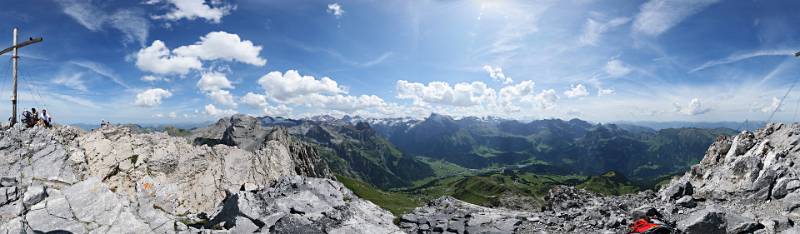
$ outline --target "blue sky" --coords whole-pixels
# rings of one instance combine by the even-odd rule
[[[753,0],[691,0],[607,1],[592,0],[538,1],[491,0],[381,1],[163,0],[119,1],[36,0],[8,2],[0,14],[1,30],[8,33],[0,42],[11,45],[11,28],[19,25],[22,38],[42,36],[45,42],[21,49],[20,107],[47,108],[60,123],[93,123],[103,119],[118,122],[157,123],[202,122],[234,113],[298,117],[321,114],[379,117],[423,117],[432,112],[454,115],[497,116],[516,119],[579,118],[600,122],[624,120],[677,121],[766,120],[777,107],[776,120],[794,121],[800,92],[790,92],[779,109],[777,105],[800,72],[800,59],[790,55],[800,48],[797,26],[800,22],[800,2]],[[10,96],[10,56],[5,55],[0,71],[2,97]],[[9,113],[10,105],[1,105],[0,113]]]

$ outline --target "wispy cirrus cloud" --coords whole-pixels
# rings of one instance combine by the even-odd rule
[[[227,4],[220,0],[209,1],[201,0],[151,0],[144,3],[152,5],[166,2],[170,9],[166,14],[160,15],[152,16],[153,19],[158,19],[176,21],[183,19],[191,20],[198,19],[204,19],[212,23],[220,23],[223,17],[229,14],[236,9],[236,5]]]
[[[298,41],[291,39],[285,38],[284,42],[291,46],[296,47],[304,51],[312,53],[322,53],[327,55],[333,58],[346,65],[356,67],[371,67],[382,63],[391,58],[396,54],[392,51],[387,51],[374,58],[368,60],[362,61],[357,61],[350,58],[335,50],[326,48],[319,47],[308,45]]]
[[[133,8],[125,9],[119,9],[112,11],[107,11],[100,8],[91,1],[79,0],[58,0],[57,2],[62,7],[62,11],[83,26],[91,31],[102,31],[109,27],[113,28],[123,33],[123,41],[126,43],[136,42],[141,46],[145,44],[149,33],[150,22],[145,16],[142,10]]]
[[[76,66],[84,68],[109,79],[113,82],[125,88],[130,88],[130,86],[125,83],[122,78],[109,68],[102,64],[90,61],[82,60],[75,61],[70,61],[70,63]]]
[[[640,12],[636,15],[633,26],[635,32],[651,36],[657,36],[669,30],[691,16],[698,13],[711,5],[721,1],[722,0],[651,0],[640,6]]]
[[[54,84],[61,85],[69,88],[83,92],[89,91],[82,78],[83,73],[75,73],[73,74],[65,75],[63,74],[58,76],[50,81]]]
[[[623,25],[629,22],[631,18],[625,17],[618,17],[605,22],[601,22],[593,19],[587,19],[587,22],[585,23],[583,33],[579,39],[579,42],[584,45],[595,45],[602,35],[609,30]]]
[[[761,50],[744,52],[736,53],[724,58],[715,60],[708,61],[701,65],[689,71],[692,73],[709,68],[716,66],[728,64],[733,63],[740,61],[758,57],[771,56],[793,56],[794,50],[790,49],[777,49],[775,50]]]

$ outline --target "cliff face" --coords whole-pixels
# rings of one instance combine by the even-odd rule
[[[552,189],[546,197],[546,207],[541,211],[513,211],[480,207],[450,198],[442,198],[401,217],[400,225],[406,232],[431,232],[451,230],[458,233],[499,232],[535,233],[542,231],[556,233],[626,233],[628,225],[637,218],[644,216],[655,217],[683,233],[800,233],[800,197],[800,125],[770,124],[755,132],[744,132],[732,137],[719,137],[709,148],[702,161],[682,176],[674,179],[657,193],[650,191],[620,196],[603,196],[571,187],[561,186]]]
[[[698,204],[710,206],[710,210],[727,216],[740,215],[755,222],[751,226],[763,228],[766,232],[775,232],[800,233],[800,227],[794,224],[800,220],[800,144],[800,125],[768,124],[766,127],[755,132],[745,132],[733,137],[721,137],[710,147],[702,161],[681,177],[672,181],[660,194],[662,201],[696,200]]]
[[[0,132],[0,232],[7,233],[64,230],[77,233],[96,232],[108,233],[193,232],[202,229],[235,230],[289,232],[296,226],[306,226],[324,221],[325,225],[317,225],[320,230],[351,230],[353,225],[362,225],[375,228],[370,230],[397,231],[397,227],[391,224],[392,215],[371,203],[360,200],[337,182],[330,180],[332,176],[324,163],[311,148],[291,139],[284,129],[248,129],[249,125],[235,124],[248,121],[240,117],[231,120],[219,141],[233,144],[192,144],[188,139],[169,136],[165,133],[137,134],[125,127],[106,126],[88,133],[69,127],[56,127],[52,129],[15,127]],[[237,210],[258,210],[260,215],[240,216],[228,209],[236,201],[253,201],[237,204]],[[313,198],[310,194],[335,194],[339,196]],[[337,213],[341,213],[337,219],[324,218]],[[313,211],[297,213],[292,210],[309,209]],[[363,211],[352,215],[354,209]],[[208,137],[220,136],[212,132]],[[270,199],[274,202],[256,202]],[[260,136],[254,139],[252,132]]]

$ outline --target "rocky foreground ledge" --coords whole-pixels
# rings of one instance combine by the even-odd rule
[[[338,182],[334,181],[325,164],[310,147],[291,138],[283,128],[262,129],[254,117],[235,116],[220,122],[206,133],[219,137],[200,144],[186,138],[168,136],[164,133],[136,134],[126,127],[106,126],[87,133],[73,127],[61,126],[50,129],[16,127],[0,131],[0,233],[31,233],[64,231],[75,233],[183,233],[218,232],[246,233],[257,232],[284,233],[395,233],[401,230],[392,223],[394,216],[371,203],[360,199]]]
[[[401,217],[400,227],[408,233],[441,233],[445,232],[468,233],[492,232],[497,233],[627,233],[627,227],[634,218],[644,215],[659,216],[683,233],[800,233],[800,199],[800,125],[770,124],[754,133],[744,132],[734,137],[721,137],[711,145],[702,161],[683,176],[673,179],[670,184],[658,192],[647,191],[621,196],[603,196],[570,187],[560,186],[552,189],[545,199],[547,206],[541,211],[517,211],[480,207],[450,198],[440,198]]]
[[[440,198],[399,218],[399,225],[393,224],[394,216],[370,202],[360,199],[332,177],[330,172],[313,148],[293,138],[282,128],[263,128],[254,117],[233,116],[207,128],[198,130],[189,138],[173,137],[163,133],[136,134],[126,127],[106,126],[87,133],[73,127],[57,127],[50,129],[16,127],[0,131],[0,233],[72,232],[79,233],[402,233],[627,233],[627,227],[636,216],[657,216],[684,233],[800,233],[800,184],[800,125],[771,124],[754,133],[744,132],[734,137],[721,137],[710,146],[703,160],[658,192],[648,191],[620,196],[603,196],[566,186],[554,187],[546,197],[545,208],[535,211],[520,211],[482,207],[447,197]]]

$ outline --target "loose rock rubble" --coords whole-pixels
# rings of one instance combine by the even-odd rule
[[[187,138],[171,137],[164,133],[135,133],[124,127],[108,125],[87,133],[71,127],[56,127],[51,129],[14,127],[0,132],[0,233],[70,232],[75,233],[206,233],[214,232],[249,233],[527,233],[625,233],[629,224],[639,217],[657,217],[683,233],[800,233],[800,182],[800,125],[770,124],[756,132],[744,132],[734,137],[721,137],[711,145],[702,161],[683,176],[674,179],[658,192],[649,191],[619,196],[604,196],[567,186],[556,186],[545,196],[545,204],[540,210],[522,211],[477,206],[449,197],[439,198],[400,217],[398,226],[393,224],[394,216],[373,204],[358,198],[340,183],[332,180],[330,172],[313,148],[293,138],[281,127],[263,128],[255,117],[233,116]]]
[[[169,136],[165,133],[136,133],[127,127],[107,125],[88,133],[68,126],[58,126],[51,129],[14,127],[0,131],[0,233],[70,232],[75,233],[139,233],[254,232],[293,233],[306,227],[331,233],[396,233],[400,229],[391,222],[394,216],[371,203],[358,198],[333,179],[326,165],[309,146],[291,138],[283,128],[264,128],[251,124],[256,118],[238,115],[222,122],[223,134],[210,133],[202,136],[215,136],[219,138],[197,144],[190,139]]]
[[[669,225],[684,233],[800,233],[800,201],[800,125],[770,124],[754,133],[746,132],[730,137],[721,137],[711,145],[702,161],[683,176],[674,179],[657,193],[650,191],[620,196],[603,196],[566,186],[559,186],[552,189],[546,198],[546,204],[542,211],[524,212],[475,206],[447,197],[438,199],[403,216],[400,225],[403,230],[413,233],[493,233],[626,233],[629,223],[643,215],[660,217]]]

